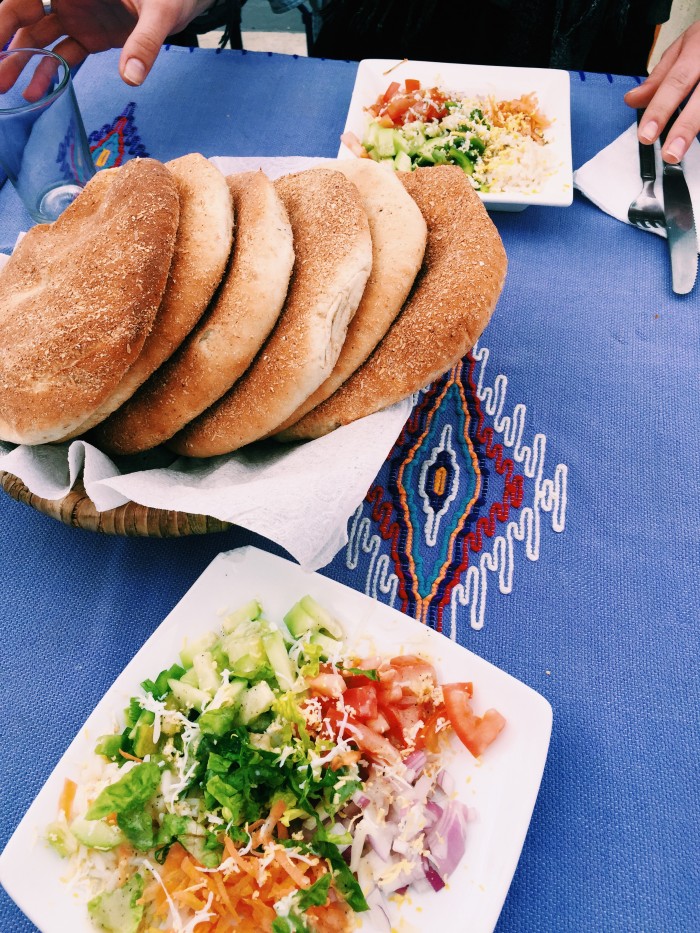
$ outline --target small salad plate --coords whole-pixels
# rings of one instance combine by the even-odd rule
[[[546,157],[547,169],[540,178],[536,178],[531,159],[522,171],[533,178],[531,191],[507,190],[499,192],[478,192],[488,210],[520,211],[531,205],[566,207],[572,203],[573,193],[570,113],[570,84],[568,71],[552,69],[505,67],[403,60],[368,59],[360,61],[343,135],[350,134],[360,141],[365,139],[371,116],[367,111],[394,81],[403,86],[406,79],[419,81],[422,88],[437,88],[448,93],[449,97],[492,97],[499,101],[508,101],[526,95],[536,94],[538,109],[550,123],[544,133],[545,145],[540,148]],[[356,158],[350,148],[342,142],[338,158]]]
[[[114,731],[116,720],[142,681],[175,661],[184,643],[219,627],[224,614],[256,598],[270,620],[279,622],[295,602],[309,594],[331,612],[344,628],[346,645],[359,656],[420,654],[434,662],[440,682],[473,681],[473,707],[478,716],[493,706],[506,718],[506,728],[480,759],[474,759],[453,735],[444,752],[445,766],[453,777],[456,797],[472,811],[465,854],[445,888],[436,893],[431,890],[390,899],[391,919],[376,909],[360,915],[362,931],[435,930],[490,933],[495,927],[523,845],[543,773],[551,731],[552,713],[549,703],[529,687],[436,632],[355,590],[252,547],[219,554],[121,673],[76,736],[19,825],[0,857],[0,881],[10,896],[42,933],[95,933],[83,899],[66,883],[67,865],[45,842],[47,826],[56,818],[58,800],[66,778],[72,778],[93,754],[96,737]]]

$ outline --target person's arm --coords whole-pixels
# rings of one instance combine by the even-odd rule
[[[641,142],[653,144],[680,104],[687,98],[687,102],[671,131],[662,150],[662,156],[666,162],[677,163],[683,158],[693,140],[700,130],[700,20],[688,28],[666,51],[647,79],[639,86],[628,92],[624,98],[626,103],[633,108],[644,108],[645,112],[639,126],[638,135]]]
[[[44,48],[64,36],[54,50],[64,57],[71,67],[81,63],[90,53],[123,46],[119,64],[119,72],[126,83],[139,86],[148,74],[166,37],[179,31],[210,6],[214,0],[53,0],[51,15],[45,15],[41,0],[1,0],[0,5],[0,48],[14,35],[10,48]]]

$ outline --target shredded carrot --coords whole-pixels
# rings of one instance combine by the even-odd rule
[[[210,917],[197,923],[195,933],[270,933],[277,915],[274,906],[277,901],[297,890],[306,888],[328,871],[323,860],[315,860],[311,863],[293,861],[283,847],[271,840],[268,844],[243,856],[230,838],[226,836],[223,840],[225,851],[223,865],[216,871],[202,870],[202,866],[177,843],[171,847],[164,864],[159,871],[159,878],[168,896],[156,879],[145,887],[143,901],[149,903],[156,917],[162,920],[169,915],[167,896],[184,909],[199,911],[207,907]],[[345,933],[349,928],[349,911],[331,890],[327,904],[313,907],[313,924],[317,933]],[[278,819],[285,810],[276,806],[273,819]]]
[[[59,810],[65,817],[67,822],[70,822],[72,813],[72,806],[77,788],[77,784],[73,780],[66,778],[63,787],[59,800]]]
[[[267,818],[262,824],[258,832],[253,837],[252,847],[255,848],[266,843],[271,839],[273,828],[282,816],[287,808],[285,801],[280,799],[273,805]]]
[[[290,876],[300,888],[305,888],[309,886],[311,882],[304,872],[299,869],[289,858],[283,848],[276,847],[274,851],[274,858],[280,865]]]
[[[119,754],[127,760],[134,761],[138,763],[142,763],[143,759],[132,755],[126,752],[119,748]]]
[[[250,863],[249,859],[239,854],[232,840],[228,837],[226,837],[224,842],[226,851],[237,866],[251,876],[256,877],[258,871],[257,867]]]

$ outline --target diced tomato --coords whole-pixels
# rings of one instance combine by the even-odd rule
[[[396,96],[386,105],[385,113],[390,117],[394,124],[404,124],[406,114],[408,110],[415,106],[417,102],[413,96]]]
[[[479,757],[501,732],[505,725],[506,721],[502,715],[494,709],[488,709],[481,718],[475,715],[469,702],[471,695],[471,684],[455,683],[447,684],[442,687],[447,715],[455,732],[464,745],[475,757]]]
[[[385,113],[385,114],[377,118],[376,123],[380,126],[384,128],[394,128],[395,125],[392,117]]]
[[[441,704],[428,716],[420,730],[417,733],[415,745],[416,749],[425,749],[432,753],[436,753],[439,749],[439,733],[437,727],[440,719],[448,720],[444,704]]]
[[[346,690],[343,696],[345,705],[351,707],[355,713],[355,717],[365,722],[372,720],[377,718],[378,712],[377,691],[373,682],[363,686],[352,687]]]
[[[382,714],[385,718],[389,726],[389,735],[399,747],[404,748],[409,744],[408,738],[406,733],[415,727],[416,723],[421,719],[421,710],[419,706],[415,705],[405,708],[401,708],[397,706],[388,705],[382,707]]]
[[[405,88],[407,92],[417,91],[420,90],[421,85],[419,80],[410,78],[405,80]]]
[[[426,688],[431,689],[437,685],[437,677],[434,666],[427,661],[415,655],[407,655],[393,658],[390,663],[397,673],[393,681],[394,686],[400,686],[404,695],[409,694],[416,696],[425,696]]]
[[[363,723],[352,724],[349,731],[359,748],[369,756],[397,766],[401,760],[399,752],[385,737],[375,732]]]
[[[379,97],[378,103],[387,104],[396,94],[400,88],[400,82],[392,82],[387,89],[384,94]]]

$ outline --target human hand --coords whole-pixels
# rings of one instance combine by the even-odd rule
[[[674,124],[662,149],[662,157],[666,162],[674,164],[680,162],[700,129],[700,21],[696,21],[666,51],[647,79],[639,86],[626,93],[623,100],[630,106],[637,109],[644,108],[645,112],[638,129],[638,137],[642,143],[654,143],[680,104],[688,97],[688,101]]]
[[[51,14],[45,15],[41,0],[0,0],[0,48],[14,34],[10,48],[44,48],[63,36],[54,49],[73,67],[80,63],[91,53],[113,48],[124,47],[119,62],[119,74],[128,85],[140,85],[148,74],[166,37],[180,30],[211,5],[212,0],[53,0]],[[50,74],[37,71],[30,91],[40,98],[49,82]],[[9,73],[8,62],[0,67],[0,89],[9,87],[18,75]]]

